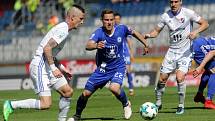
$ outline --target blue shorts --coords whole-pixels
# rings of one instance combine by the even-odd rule
[[[112,70],[104,72],[105,71],[100,71],[100,68],[97,68],[93,74],[92,72],[92,74],[89,78],[85,86],[85,90],[88,90],[92,92],[96,91],[98,88],[102,88],[110,81],[112,83],[117,83],[121,85],[122,85],[123,79],[125,75],[126,68],[125,67],[122,67]]]

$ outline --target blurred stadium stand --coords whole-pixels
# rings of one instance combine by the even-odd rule
[[[13,6],[16,0],[10,0],[10,2],[7,0],[1,0],[0,9],[0,64],[16,64],[28,62],[30,61],[35,50],[43,36],[45,32],[41,31],[44,27],[46,27],[48,23],[48,19],[53,15],[58,16],[60,21],[64,20],[63,19],[64,9],[62,9],[57,0],[41,0],[38,6],[36,11],[32,14],[25,14],[23,19],[23,14],[16,19],[22,19],[21,26],[15,27],[14,16],[17,12],[13,10]],[[75,0],[74,2],[83,5],[87,10],[87,18],[85,24],[80,29],[73,31],[71,35],[68,37],[69,41],[61,53],[59,57],[61,59],[67,59],[94,58],[95,52],[85,52],[85,44],[91,34],[95,29],[101,25],[100,18],[100,13],[103,8],[110,8],[122,14],[122,23],[130,26],[143,33],[150,31],[157,23],[159,19],[160,14],[167,10],[169,8],[169,4],[164,0],[139,0],[139,2],[129,2],[111,3],[110,0],[101,0],[103,1],[96,0],[93,2],[90,0]],[[203,33],[203,35],[213,36],[215,32],[213,29],[215,26],[215,0],[183,0],[183,5],[189,8],[195,10],[199,14],[209,21],[210,26],[208,30]],[[163,56],[166,51],[168,44],[168,40],[169,40],[167,32],[166,33],[167,28],[163,28],[165,29],[159,36],[159,37],[150,41],[151,46],[153,49],[148,56]],[[136,57],[141,56],[142,52],[140,43],[133,41],[135,42],[134,46],[136,50],[135,55]],[[32,18],[25,19],[26,16]]]

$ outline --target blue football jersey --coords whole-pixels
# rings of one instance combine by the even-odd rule
[[[201,63],[205,56],[209,51],[215,50],[215,38],[213,37],[208,38],[202,37],[200,37],[196,39],[193,42],[193,46],[194,60],[199,64]],[[206,64],[205,69],[211,69],[211,68],[215,67],[215,63],[214,59],[210,61]]]
[[[125,66],[124,58],[123,53],[123,44],[126,40],[126,38],[127,36],[132,34],[132,30],[130,29],[126,26],[122,24],[118,25],[115,25],[114,28],[114,32],[110,35],[106,34],[105,29],[102,27],[99,28],[91,35],[90,40],[92,40],[96,42],[97,43],[100,41],[104,41],[105,45],[105,48],[101,49],[98,49],[96,55],[96,61],[97,67],[101,67],[100,68],[105,70],[114,69]]]

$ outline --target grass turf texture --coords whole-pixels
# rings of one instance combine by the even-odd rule
[[[167,87],[165,93],[163,97],[163,106],[162,110],[158,114],[158,115],[153,121],[215,121],[215,110],[204,109],[202,104],[199,103],[197,104],[193,102],[193,98],[196,93],[197,87],[187,87],[185,106],[185,113],[182,115],[176,115],[175,113],[178,102],[177,87]],[[87,106],[84,111],[82,117],[84,121],[100,121],[98,120],[113,121],[115,120],[120,121],[124,121],[123,114],[123,110],[120,102],[111,94],[112,93],[105,88],[97,91],[90,99]],[[48,110],[43,110],[43,111],[31,109],[17,109],[14,113],[9,116],[9,121],[56,121],[58,112],[58,103],[59,95],[53,91],[53,98],[52,96],[53,102],[52,107]],[[133,114],[130,120],[133,121],[143,121],[139,113],[139,109],[140,105],[147,101],[154,102],[155,99],[154,94],[154,87],[149,87],[145,88],[135,88],[135,96],[128,96],[129,100],[131,100],[132,104]],[[3,121],[2,114],[2,109],[3,101],[7,99],[15,99],[17,100],[29,98],[35,98],[34,92],[31,90],[23,91],[0,91],[0,103],[1,107],[0,112],[1,114],[0,121]],[[69,115],[70,117],[75,111],[76,102],[79,95],[81,94],[82,90],[75,89],[72,99],[71,109]],[[128,93],[128,89],[125,89],[126,93]]]

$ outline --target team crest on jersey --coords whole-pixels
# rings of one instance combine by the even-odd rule
[[[182,18],[180,19],[181,23],[184,23],[185,19],[186,18]]]
[[[59,31],[58,38],[63,38],[61,37],[65,36],[65,33],[61,32],[61,34]]]
[[[120,37],[118,37],[117,40],[118,43],[121,43],[122,42],[122,38]]]

